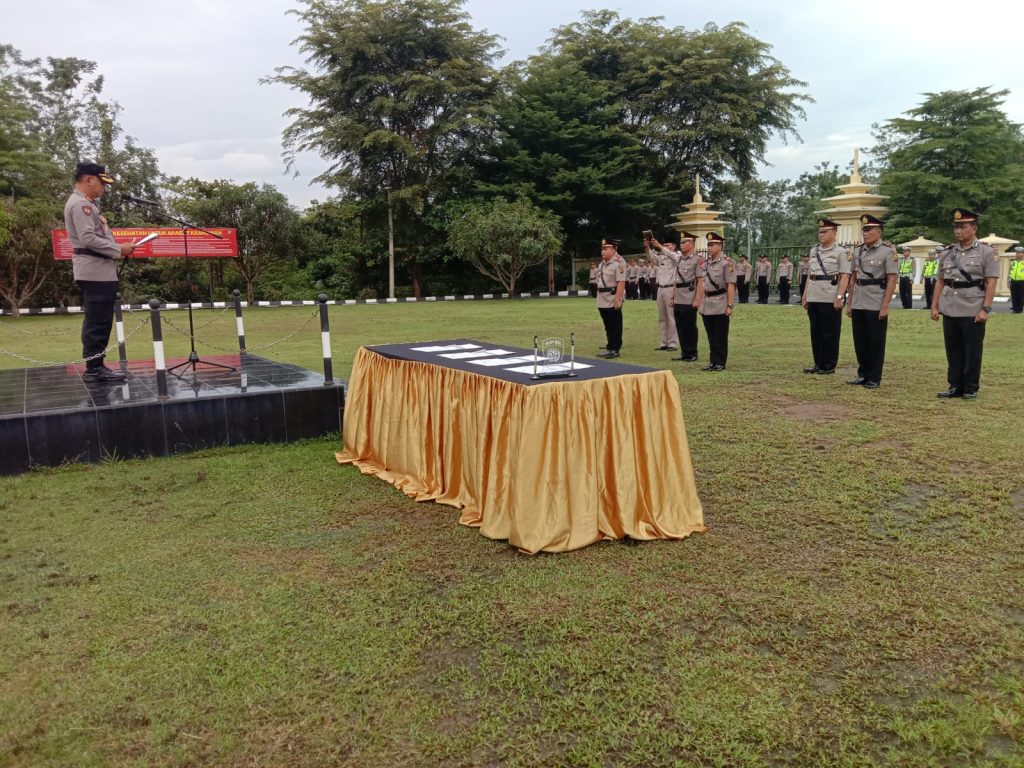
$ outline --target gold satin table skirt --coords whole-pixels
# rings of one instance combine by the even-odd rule
[[[419,501],[435,501],[462,509],[460,523],[476,527],[489,539],[505,539],[525,553],[570,551],[605,539],[678,539],[705,530],[701,503],[698,499],[677,383],[668,371],[620,375],[584,381],[560,380],[530,386],[427,363],[389,358],[363,347],[357,351],[346,399],[342,451],[336,454],[339,464],[354,463],[362,472],[380,477]]]

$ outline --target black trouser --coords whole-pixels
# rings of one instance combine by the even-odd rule
[[[738,302],[744,304],[748,303],[749,297],[749,285],[745,277],[741,276],[737,276],[736,283],[736,287],[738,295]]]
[[[761,304],[767,304],[769,295],[769,284],[767,276],[759,276],[757,279],[758,303]]]
[[[852,309],[852,327],[854,346],[858,364],[858,377],[874,383],[880,383],[884,363],[888,318],[879,318],[879,310]]]
[[[636,282],[629,281],[626,285],[626,290],[627,298],[633,300],[638,299],[638,286]]]
[[[814,365],[821,370],[832,370],[837,366],[840,344],[842,321],[842,312],[836,309],[832,303],[820,302],[809,302],[807,308],[810,324],[810,332]]]
[[[950,388],[962,393],[971,393],[979,390],[984,336],[986,324],[975,322],[974,317],[953,317],[943,316],[944,341],[948,366],[947,376]]]
[[[597,290],[598,286],[596,282],[590,282],[588,285],[588,291],[589,295],[593,298],[597,296]]]
[[[696,321],[698,310],[689,303],[680,304],[676,303],[674,307],[674,318],[680,345],[681,357],[685,358],[690,357],[696,358],[698,353],[698,330]]]
[[[778,281],[778,288],[780,299],[780,303],[787,304],[790,302],[790,279],[787,277],[780,277]]]
[[[1010,292],[1012,311],[1015,313],[1021,313],[1024,309],[1024,281],[1010,281]]]
[[[936,280],[935,278],[924,278],[924,292],[926,308],[930,309]]]
[[[708,339],[710,352],[709,363],[715,365],[726,366],[728,351],[728,338],[730,317],[723,313],[718,315],[703,315],[703,322]]]
[[[912,309],[912,278],[908,276],[901,276],[899,279],[899,293],[902,306],[905,309]]]
[[[800,301],[802,302],[803,294],[804,296],[807,280],[807,275],[802,275],[799,280]]]
[[[607,308],[598,308],[603,322],[606,334],[607,343],[606,347],[610,351],[620,352],[622,344],[623,320],[621,307],[617,309],[611,307]]]
[[[104,351],[109,343],[112,326],[118,285],[117,281],[77,281],[82,297],[85,314],[81,334],[83,357],[88,358]],[[86,368],[98,368],[104,366],[104,359],[102,355],[86,363]]]

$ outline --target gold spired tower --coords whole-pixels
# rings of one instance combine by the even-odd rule
[[[724,225],[731,223],[718,218],[722,212],[711,210],[712,204],[704,202],[701,192],[700,174],[695,176],[695,194],[691,203],[683,206],[684,210],[673,215],[676,220],[669,225],[679,232],[688,231],[698,236],[695,246],[697,250],[706,250],[707,244],[706,236],[711,232],[723,233]]]
[[[829,207],[816,213],[834,220],[840,225],[837,238],[840,243],[851,245],[861,243],[860,218],[862,214],[869,214],[884,219],[890,210],[879,203],[886,197],[871,192],[872,185],[864,183],[859,172],[859,148],[855,148],[853,159],[853,169],[849,183],[837,187],[841,194],[823,200]]]

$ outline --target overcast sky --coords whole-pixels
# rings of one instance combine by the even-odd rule
[[[122,124],[142,145],[155,149],[162,170],[168,174],[271,183],[300,207],[332,193],[311,181],[325,166],[316,155],[301,157],[298,179],[285,174],[280,148],[286,108],[306,105],[301,95],[278,85],[258,84],[278,66],[304,64],[293,40],[303,32],[296,18],[286,13],[297,0],[179,0],[175,2],[92,0],[0,0],[0,41],[12,44],[26,56],[77,56],[95,61],[106,79],[105,96],[123,105]],[[475,26],[501,36],[508,61],[529,56],[544,43],[553,27],[577,20],[583,9],[610,7],[629,17],[663,16],[665,25],[699,28],[708,22],[742,21],[796,77],[809,83],[805,91],[815,99],[799,129],[803,142],[772,142],[763,178],[793,178],[824,160],[846,166],[855,146],[871,147],[871,126],[919,105],[922,93],[987,86],[1012,91],[1004,106],[1012,120],[1024,123],[1024,50],[1015,38],[1024,25],[1024,4],[989,0],[867,3],[848,0],[791,0],[771,3],[758,0],[653,0],[588,4],[567,0],[468,0],[465,6]]]

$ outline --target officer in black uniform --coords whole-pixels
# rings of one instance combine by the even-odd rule
[[[118,285],[117,262],[134,251],[134,245],[117,243],[105,218],[96,203],[114,179],[108,175],[105,166],[89,162],[80,162],[75,171],[75,187],[65,204],[64,221],[73,250],[73,276],[81,292],[85,313],[81,335],[84,358],[88,358],[83,378],[88,383],[119,382],[126,378],[123,372],[111,370],[105,366],[103,353],[109,343]]]

